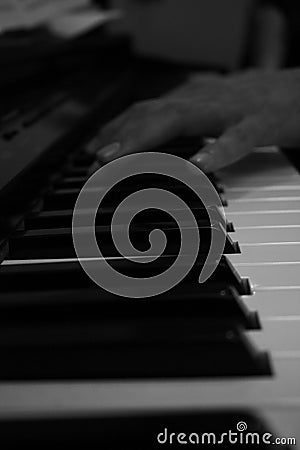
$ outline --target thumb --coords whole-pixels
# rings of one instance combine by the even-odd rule
[[[252,151],[255,146],[260,145],[264,145],[263,139],[265,132],[264,122],[262,117],[256,116],[251,116],[244,119],[236,125],[231,127],[222,135],[218,139],[211,143],[209,143],[197,153],[190,158],[190,161],[201,168],[205,172],[210,172],[218,170],[233,163],[242,158]]]

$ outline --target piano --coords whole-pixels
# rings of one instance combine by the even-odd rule
[[[295,167],[280,149],[272,147],[257,149],[244,160],[210,177],[222,197],[227,220],[225,252],[215,273],[204,285],[197,284],[192,270],[185,280],[169,292],[150,299],[126,299],[109,294],[92,283],[78,264],[70,238],[73,207],[79,192],[88,177],[95,158],[86,151],[92,143],[96,128],[131,103],[135,77],[125,71],[113,77],[107,77],[97,89],[95,83],[87,96],[62,95],[47,100],[48,108],[33,106],[28,110],[2,116],[0,199],[1,210],[0,321],[0,434],[2,450],[24,446],[30,448],[157,448],[170,445],[178,449],[187,438],[191,446],[206,433],[236,433],[239,448],[247,448],[246,433],[269,434],[266,439],[282,448],[295,448],[300,441],[300,195],[299,175]],[[164,145],[161,151],[175,150],[183,156],[196,149],[199,144],[187,139]],[[199,228],[207,226],[207,218],[200,205],[192,202]],[[155,219],[169,232],[171,228],[167,218],[163,216]],[[137,224],[147,231],[152,221],[146,216]],[[254,436],[253,448],[264,448],[269,442],[256,441]],[[209,449],[213,436],[206,436],[202,446]],[[116,267],[122,268],[126,261],[115,256]],[[106,220],[109,220],[111,203],[107,201]],[[226,448],[226,435],[219,444]],[[106,258],[114,259],[108,248]],[[99,226],[99,234],[108,233]],[[196,264],[201,265],[201,254]],[[170,255],[163,260],[168,264]]]

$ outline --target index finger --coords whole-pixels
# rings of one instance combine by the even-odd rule
[[[105,146],[96,154],[99,161],[106,162],[120,156],[131,153],[149,150],[158,146],[171,139],[180,135],[182,130],[179,113],[175,106],[168,101],[164,99],[143,103],[138,103],[133,106],[119,118],[108,125],[102,132],[100,142]]]

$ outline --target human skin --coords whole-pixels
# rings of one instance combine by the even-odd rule
[[[100,163],[107,162],[127,154],[152,150],[170,140],[180,136],[206,136],[214,138],[189,159],[206,172],[215,171],[233,163],[245,156],[258,146],[275,145],[291,148],[300,147],[300,68],[270,71],[249,71],[226,76],[212,74],[202,75],[194,75],[182,86],[162,97],[134,104],[117,118],[103,127],[97,139],[97,158]]]

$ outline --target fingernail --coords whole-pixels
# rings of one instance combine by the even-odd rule
[[[205,172],[209,172],[210,171],[210,167],[211,159],[210,155],[206,153],[203,153],[203,154],[196,156],[198,157],[193,157],[191,158],[191,162],[192,162]]]
[[[119,142],[115,142],[115,143],[109,145],[103,148],[97,152],[97,159],[102,160],[109,160],[113,158],[120,150],[121,146]]]
[[[88,175],[89,176],[90,176],[100,168],[102,166],[98,163],[100,162],[98,162],[97,161],[93,163],[90,167],[87,173]]]
[[[210,144],[214,144],[216,142],[216,138],[208,137],[207,136],[204,140],[204,142],[206,145]]]

